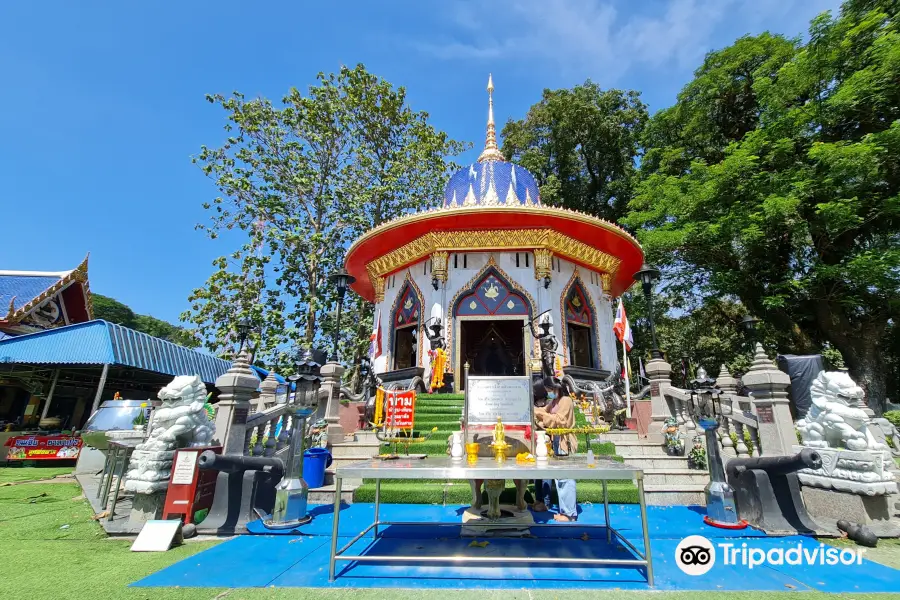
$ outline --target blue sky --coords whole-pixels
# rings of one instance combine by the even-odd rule
[[[0,11],[0,207],[0,269],[57,270],[72,268],[90,251],[90,281],[93,291],[115,297],[140,312],[175,322],[187,305],[186,296],[211,274],[210,260],[231,250],[225,240],[209,241],[193,226],[206,218],[200,204],[217,195],[214,187],[189,160],[202,144],[220,145],[225,113],[203,100],[206,93],[239,91],[279,99],[292,85],[302,89],[313,83],[317,73],[360,62],[395,85],[404,85],[413,108],[430,112],[433,124],[457,139],[473,141],[477,148],[463,159],[474,159],[484,136],[487,73],[494,73],[496,119],[521,118],[545,88],[569,87],[590,78],[604,87],[636,88],[654,111],[671,104],[707,51],[725,46],[741,35],[768,30],[794,36],[805,32],[810,19],[823,10],[838,8],[838,0],[639,0],[396,1],[339,3],[202,1],[162,2],[99,2],[85,1],[3,2]]]

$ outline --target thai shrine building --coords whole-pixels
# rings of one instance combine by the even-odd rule
[[[543,205],[535,178],[525,169],[506,161],[498,148],[493,113],[492,82],[488,80],[489,104],[486,142],[477,162],[455,173],[446,185],[442,207],[397,218],[365,232],[348,250],[345,267],[356,280],[352,288],[365,299],[375,304],[376,324],[383,348],[373,370],[388,387],[426,387],[432,379],[432,341],[445,348],[446,358],[441,358],[444,384],[458,392],[465,388],[464,365],[468,362],[470,375],[518,375],[540,372],[541,353],[537,337],[544,334],[539,324],[545,322],[556,339],[556,367],[580,382],[604,380],[616,366],[617,348],[613,328],[613,300],[629,288],[644,259],[641,247],[631,235],[613,223],[575,211]]]
[[[198,374],[211,391],[216,378],[228,370],[230,362],[104,320],[94,320],[86,259],[74,269],[58,272],[0,271],[0,428],[0,446],[4,437],[19,432],[78,430],[103,400],[111,400],[118,391],[124,399],[142,400],[155,398],[157,392],[175,376]],[[0,460],[6,449],[0,447]]]

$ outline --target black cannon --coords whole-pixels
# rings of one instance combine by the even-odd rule
[[[804,448],[797,455],[740,459],[731,459],[726,466],[727,481],[734,491],[739,518],[768,533],[789,534],[799,533],[804,534],[815,533],[819,528],[808,515],[800,493],[800,484],[796,471],[805,468],[820,468],[822,464],[821,457],[814,449]]]
[[[198,463],[199,469],[214,469],[219,471],[217,478],[213,504],[207,517],[197,528],[198,532],[203,534],[230,535],[246,532],[246,525],[249,521],[257,519],[260,513],[271,514],[275,503],[275,485],[281,480],[284,473],[284,464],[281,459],[269,457],[251,457],[235,455],[220,455],[210,451],[205,451],[199,456]]]

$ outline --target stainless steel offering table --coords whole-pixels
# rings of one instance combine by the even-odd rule
[[[375,538],[379,538],[379,527],[387,525],[462,526],[462,522],[400,522],[379,520],[381,479],[436,479],[459,480],[523,479],[527,480],[546,479],[601,480],[603,487],[605,524],[571,523],[536,523],[528,527],[546,526],[553,527],[606,528],[608,544],[615,535],[637,558],[625,559],[584,558],[566,559],[566,564],[603,565],[633,565],[646,567],[648,584],[653,587],[653,574],[642,469],[601,458],[593,467],[587,465],[583,457],[554,458],[542,463],[521,463],[511,460],[500,463],[488,458],[481,458],[474,464],[445,457],[430,457],[423,459],[410,459],[382,460],[377,458],[337,468],[335,479],[335,499],[329,570],[329,580],[334,582],[336,561],[403,562],[443,562],[494,563],[502,560],[495,557],[429,556],[374,556],[345,554],[351,546],[373,529]],[[342,478],[375,479],[375,505],[374,522],[338,550],[338,541]],[[638,491],[644,548],[643,554],[610,524],[607,488],[607,480],[636,480]],[[546,557],[507,557],[501,562],[522,563],[548,563],[559,564],[559,559]],[[495,527],[497,522],[483,521],[470,521],[465,525]]]

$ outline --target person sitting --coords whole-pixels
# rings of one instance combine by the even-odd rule
[[[536,423],[541,429],[564,428],[574,428],[574,404],[564,385],[555,379],[547,377],[542,381],[547,397],[547,405],[534,409]],[[576,482],[570,479],[555,479],[559,503],[559,511],[554,520],[560,522],[569,522],[577,520]],[[577,438],[573,433],[552,436],[553,451],[558,456],[573,454],[577,449]],[[546,511],[550,502],[550,480],[537,480],[535,491],[538,498],[533,507],[536,512]]]

